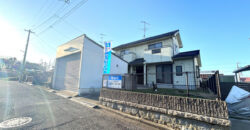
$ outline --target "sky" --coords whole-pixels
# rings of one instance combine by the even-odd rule
[[[146,37],[148,37],[179,29],[181,37],[183,43],[183,47],[180,51],[200,50],[201,56],[202,66],[201,70],[205,71],[210,70],[218,70],[222,73],[227,74],[231,74],[236,68],[238,62],[240,67],[250,64],[250,19],[249,15],[250,11],[250,1],[242,0],[206,0],[194,0],[190,1],[184,0],[109,0],[102,1],[98,0],[87,0],[89,1],[79,0],[70,0],[70,3],[65,3],[64,0],[10,0],[6,1],[2,0],[0,3],[0,56],[12,56],[16,57],[20,60],[22,60],[28,33],[23,29],[30,29],[36,33],[30,35],[30,42],[27,56],[27,60],[32,62],[51,61],[55,59],[57,45],[58,46],[80,35],[85,34],[97,42],[101,42],[101,34],[106,34],[102,37],[104,41],[112,41],[112,47],[122,44],[141,39],[143,38],[143,25],[140,21],[145,21],[149,23],[146,33]],[[69,16],[63,17],[69,10],[82,1],[83,5],[77,9],[73,9]],[[250,76],[249,72],[245,72],[242,76]],[[64,19],[52,24],[62,17]]]

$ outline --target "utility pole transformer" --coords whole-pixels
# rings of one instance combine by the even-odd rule
[[[30,30],[24,30],[28,32],[28,35],[25,49],[24,54],[23,63],[22,61],[21,71],[19,79],[19,82],[23,80],[23,76],[25,69],[26,58],[28,47],[30,37],[30,33],[35,33]]]

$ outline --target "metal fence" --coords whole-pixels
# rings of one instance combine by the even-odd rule
[[[161,73],[140,73],[132,74],[135,76],[135,80],[137,88],[149,88],[154,86],[152,85],[157,85],[158,88],[165,88],[182,89],[187,89],[187,88],[192,90],[198,88],[199,88],[200,84],[199,76],[194,72],[183,72],[179,73],[173,72],[165,72]]]
[[[122,74],[124,75],[118,74],[104,74],[102,78],[102,86],[103,88],[120,89],[132,90],[136,89],[136,85],[135,80],[136,82],[136,77],[134,75],[130,74]]]
[[[162,94],[179,96],[198,97],[204,98],[215,99],[217,96],[209,91],[207,85],[204,89],[204,85],[202,88],[201,81],[199,75],[199,73],[195,72],[183,72],[179,73],[173,72],[166,72],[162,74],[156,73],[143,73],[125,74],[121,75],[117,74],[108,74],[103,75],[103,86],[104,88],[128,90],[138,92],[142,92],[158,94]]]
[[[165,72],[161,73],[137,73],[120,75],[122,80],[121,83],[122,87],[120,87],[125,89],[125,85],[126,86],[132,85],[136,87],[133,88],[139,88],[137,89],[144,88],[149,88],[154,86],[152,85],[157,85],[158,88],[166,88],[183,89],[187,89],[187,88],[192,90],[196,89],[200,87],[200,78],[198,73],[194,72],[182,72],[178,73],[174,72]],[[108,75],[103,75],[103,80],[105,85],[108,80],[110,75],[111,76],[120,76],[117,74],[110,74]]]

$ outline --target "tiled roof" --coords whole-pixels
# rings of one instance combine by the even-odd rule
[[[124,44],[118,46],[113,48],[113,49],[117,49],[129,46],[136,45],[136,44],[148,41],[157,39],[165,37],[174,35],[175,33],[179,32],[179,30],[176,30],[166,33],[154,36],[139,40]]]
[[[200,54],[200,50],[195,50],[193,51],[181,52],[177,54],[172,57],[174,59],[179,58],[192,57],[196,56]]]

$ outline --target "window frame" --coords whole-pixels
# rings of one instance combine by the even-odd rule
[[[173,84],[173,80],[172,69],[173,68],[172,64],[158,64],[154,67],[156,67],[156,83],[171,84]]]
[[[183,72],[182,65],[178,65],[178,66],[176,66],[176,76],[182,76],[183,74]],[[180,70],[182,71],[178,72],[177,70],[179,70],[177,68],[179,68],[180,66]]]
[[[121,57],[123,55],[129,54],[129,50],[121,50],[120,53]]]
[[[152,52],[150,53],[154,54],[161,53],[161,49],[155,49],[151,50]]]
[[[163,47],[162,42],[156,42],[158,43],[149,44],[148,46],[148,50],[161,49]],[[160,46],[157,46],[158,45]]]

